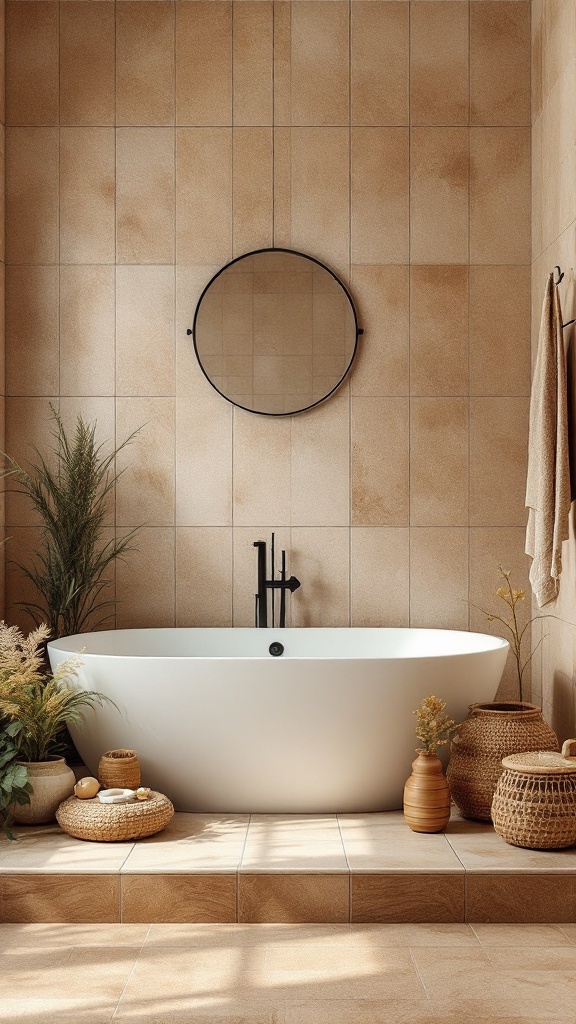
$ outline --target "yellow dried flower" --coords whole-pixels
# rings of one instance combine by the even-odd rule
[[[518,621],[516,607],[519,601],[523,600],[526,594],[526,589],[514,589],[510,582],[511,570],[505,570],[502,564],[498,564],[497,568],[506,585],[498,587],[496,591],[496,596],[505,602],[510,610],[510,614],[504,617],[481,608],[488,622],[500,622],[504,627],[512,649],[516,663],[519,688],[519,701],[523,700],[523,678],[524,672],[539,645],[538,643],[531,652],[525,662],[522,662],[521,653],[522,642],[533,619],[531,619],[521,628]]]
[[[417,718],[418,724],[416,730],[416,735],[423,745],[417,752],[424,752],[435,753],[438,747],[448,742],[450,735],[457,727],[456,723],[443,713],[447,704],[433,694],[422,701],[419,707],[414,713]]]

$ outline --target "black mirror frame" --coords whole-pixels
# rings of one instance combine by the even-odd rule
[[[305,253],[296,250],[280,247],[267,247],[244,253],[225,264],[210,280],[204,288],[199,298],[195,309],[192,328],[187,328],[187,334],[192,336],[196,358],[203,374],[213,389],[232,405],[252,414],[276,417],[296,415],[314,408],[327,400],[341,385],[350,371],[358,349],[358,338],[365,332],[358,326],[358,319],[354,302],[348,289],[337,275],[327,266],[319,260]],[[197,320],[200,307],[205,294],[221,274],[234,264],[244,259],[260,254],[270,252],[276,252],[299,256],[317,265],[331,275],[341,287],[349,302],[354,317],[355,333],[354,348],[348,364],[338,383],[323,397],[307,406],[288,412],[266,412],[248,408],[235,402],[216,387],[206,372],[199,355],[196,336]]]

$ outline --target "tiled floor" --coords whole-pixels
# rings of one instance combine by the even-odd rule
[[[576,850],[537,852],[510,847],[487,825],[453,816],[445,832],[433,835],[412,833],[399,811],[380,814],[310,816],[177,814],[166,829],[151,839],[125,843],[94,843],[72,839],[55,826],[20,829],[21,838],[15,844],[0,838],[0,921],[7,923],[278,923],[525,922],[576,922]]]
[[[0,1018],[3,1024],[103,1024],[114,1020],[133,1024],[417,1024],[549,1024],[551,1020],[576,1024],[576,925],[435,924],[361,925],[0,925]]]

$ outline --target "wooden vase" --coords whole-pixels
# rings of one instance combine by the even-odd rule
[[[404,817],[410,828],[415,832],[434,833],[443,829],[449,821],[451,800],[449,786],[443,771],[442,763],[436,754],[421,750],[412,764],[413,771],[404,787]]]

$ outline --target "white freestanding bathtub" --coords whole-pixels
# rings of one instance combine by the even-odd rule
[[[386,628],[296,628],[292,629],[216,628],[169,628],[104,631],[63,638],[48,645],[52,668],[72,652],[83,650],[79,686],[103,692],[115,702],[87,712],[84,725],[71,731],[78,749],[93,774],[103,751],[121,747],[135,748],[142,766],[143,783],[168,795],[179,810],[214,812],[319,813],[377,811],[402,807],[403,787],[418,745],[413,712],[424,697],[434,694],[447,702],[447,711],[457,722],[466,717],[469,704],[493,700],[504,668],[509,645],[505,640],[478,633],[430,629]],[[273,657],[268,650],[273,643],[283,644],[283,653]]]

